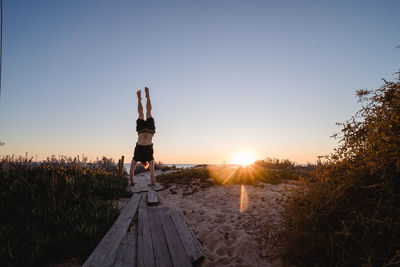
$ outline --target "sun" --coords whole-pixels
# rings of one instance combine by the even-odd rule
[[[253,153],[249,151],[241,151],[237,153],[234,162],[234,164],[239,164],[243,166],[249,165],[255,162],[255,157]]]

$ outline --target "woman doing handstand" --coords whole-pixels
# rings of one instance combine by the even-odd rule
[[[149,92],[149,88],[145,87],[145,95],[147,100],[146,105],[146,120],[144,120],[144,114],[143,107],[141,101],[142,99],[140,90],[137,91],[138,103],[138,109],[139,117],[136,122],[136,130],[138,133],[138,140],[134,151],[134,155],[131,162],[130,175],[130,182],[131,186],[135,184],[134,179],[134,172],[136,165],[140,162],[146,169],[150,166],[150,175],[151,183],[148,185],[151,186],[155,184],[154,164],[154,160],[153,153],[154,153],[152,140],[155,133],[155,124],[154,119],[152,116],[152,109]]]

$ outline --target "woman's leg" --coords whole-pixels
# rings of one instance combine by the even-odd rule
[[[155,185],[155,177],[154,164],[154,160],[155,159],[151,160],[149,164],[151,165],[149,165],[150,171],[150,175],[151,183],[149,184],[150,186]]]
[[[132,158],[130,170],[130,185],[134,185],[135,184],[134,179],[134,173],[137,163],[133,158]]]
[[[144,121],[144,113],[142,104],[141,100],[142,100],[141,94],[141,90],[139,90],[137,91],[138,103],[138,109],[139,119],[143,119]]]
[[[149,90],[146,86],[145,88],[145,93],[147,101],[146,104],[146,119],[152,117],[152,108],[150,99]]]

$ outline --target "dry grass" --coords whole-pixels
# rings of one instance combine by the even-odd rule
[[[340,142],[339,148],[325,158],[326,162],[318,167],[312,179],[301,181],[301,186],[288,195],[282,214],[284,220],[279,238],[283,256],[290,262],[300,266],[400,266],[400,260],[400,150],[400,81],[392,82],[384,81],[382,88],[374,91],[359,91],[358,94],[363,105],[362,109],[348,121],[342,124],[342,132],[336,136]]]

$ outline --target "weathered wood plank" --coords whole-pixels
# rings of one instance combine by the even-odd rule
[[[166,189],[166,187],[158,183],[157,182],[154,186],[150,186],[153,190],[157,192],[162,190]]]
[[[152,189],[148,186],[147,185],[135,184],[133,188],[131,188],[131,191],[134,193],[141,193],[151,191]]]
[[[170,211],[170,215],[173,221],[181,239],[183,245],[185,249],[188,256],[192,263],[197,263],[203,259],[204,257],[203,252],[202,252],[200,247],[195,238],[184,222],[183,216],[182,216],[180,212],[174,209]]]
[[[103,266],[107,267],[112,265],[116,255],[117,250],[122,240],[125,236],[130,225],[132,220],[136,214],[141,197],[142,196],[138,194],[134,194],[130,200],[127,205],[122,211],[120,215],[89,257],[86,261],[83,266],[85,267],[94,266]]]
[[[150,208],[149,206],[148,210],[150,229],[151,227],[151,234],[153,245],[155,258],[155,262],[156,266],[161,267],[166,267],[173,266],[171,261],[170,254],[163,230],[160,217],[160,208]]]
[[[154,255],[150,225],[149,224],[148,211],[145,199],[145,197],[143,197],[138,209],[138,239],[137,262],[137,267],[151,267],[155,266]]]
[[[149,191],[147,195],[147,204],[150,205],[157,205],[159,202],[158,194],[154,191]]]
[[[164,207],[160,207],[160,217],[165,236],[168,246],[170,254],[174,267],[188,267],[192,265],[183,245],[179,237],[178,233],[172,220],[168,213],[168,209]]]
[[[113,264],[114,267],[132,267],[136,265],[136,251],[137,231],[137,227],[131,227],[131,231],[127,232],[126,236],[125,237],[119,246],[115,260]]]

